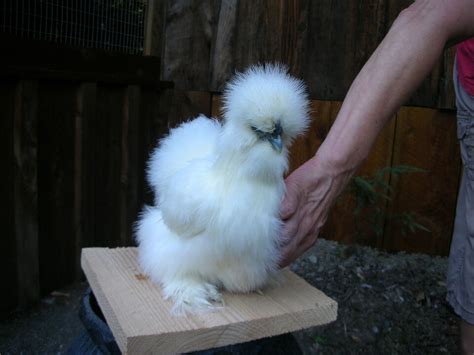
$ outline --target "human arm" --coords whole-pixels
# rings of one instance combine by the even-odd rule
[[[287,193],[282,204],[281,214],[285,222],[283,231],[285,240],[280,266],[286,266],[314,244],[321,228],[325,222],[330,208],[348,183],[357,169],[366,158],[379,133],[397,110],[428,74],[440,56],[446,45],[474,35],[474,0],[424,0],[417,1],[399,15],[384,39],[372,55],[356,78],[350,88],[335,122],[316,155],[292,173],[286,180]]]

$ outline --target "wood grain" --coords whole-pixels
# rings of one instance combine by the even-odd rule
[[[151,153],[158,143],[161,138],[168,132],[168,118],[171,112],[173,112],[173,106],[169,104],[173,99],[173,90],[150,90],[144,87],[141,92],[139,129],[138,146],[138,193],[139,209],[143,208],[143,204],[153,204],[153,195],[151,190],[146,181],[146,164]]]
[[[17,305],[18,301],[17,259],[16,254],[16,239],[15,230],[14,207],[15,200],[14,191],[15,174],[14,171],[14,121],[15,99],[16,81],[5,81],[0,82],[0,126],[0,159],[4,164],[5,168],[1,175],[2,181],[0,184],[0,195],[3,201],[0,205],[0,222],[3,228],[2,236],[0,239],[0,266],[4,271],[2,281],[5,286],[2,293],[0,291],[0,315],[3,316]]]
[[[95,212],[96,202],[95,204],[96,189],[94,182],[94,177],[97,171],[97,165],[95,148],[97,144],[95,138],[95,126],[98,120],[96,115],[97,101],[97,84],[93,83],[82,83],[78,88],[76,105],[77,105],[75,134],[76,138],[74,183],[75,187],[75,198],[74,215],[75,223],[74,227],[75,237],[75,252],[76,278],[82,277],[82,272],[80,266],[81,248],[88,247],[94,246],[94,229],[97,222]]]
[[[38,174],[38,123],[37,119],[38,101],[38,81],[19,81],[16,88],[15,97],[14,128],[14,170],[15,174],[14,181],[14,211],[15,229],[18,289],[18,304],[23,307],[39,300],[40,296],[39,273],[39,255],[38,208],[38,186],[37,182]]]
[[[341,104],[340,102],[311,100],[311,123],[307,133],[297,138],[291,147],[290,152],[290,172],[297,168],[309,159],[314,156],[316,152],[326,137],[339,111]]]
[[[158,0],[148,0],[146,3],[145,24],[144,39],[144,50],[143,54],[147,56],[156,56],[161,58],[162,53],[164,30],[164,20],[166,1]]]
[[[139,210],[138,193],[138,150],[138,141],[140,113],[140,87],[135,85],[131,85],[126,88],[123,105],[121,136],[121,159],[120,182],[120,213],[119,217],[120,229],[120,245],[131,245],[134,243],[133,230],[133,225],[138,215]]]
[[[406,211],[414,211],[418,216],[418,222],[428,228],[431,232],[417,231],[403,236],[394,221],[389,221],[386,226],[384,246],[389,250],[405,250],[411,252],[421,252],[438,255],[448,255],[452,232],[459,181],[461,162],[458,143],[456,137],[456,120],[454,112],[446,112],[416,108],[402,108],[397,115],[397,124],[394,147],[393,160],[394,165],[410,165],[427,170],[425,173],[403,175],[398,179],[392,179],[391,183],[396,192],[396,196],[389,205],[389,209],[392,215]]]
[[[175,82],[176,88],[192,91],[208,90],[209,72],[211,54],[210,53],[218,0],[191,1],[189,0],[181,0],[179,1],[167,1],[165,20],[165,26],[163,56],[163,66],[162,79]]]
[[[312,100],[342,101],[355,77],[386,34],[395,19],[401,11],[413,2],[408,0],[360,1],[355,0],[341,1],[319,1],[298,0],[256,1],[206,0],[197,4],[187,0],[168,2],[164,33],[163,78],[175,82],[180,89],[190,91],[202,90],[220,92],[236,70],[240,71],[257,63],[278,61],[288,65],[291,73],[302,78],[307,82]],[[455,108],[451,84],[452,50],[447,50],[439,60],[430,74],[406,104],[426,107]]]
[[[171,95],[170,102],[164,104],[171,106],[168,109],[167,125],[169,129],[173,128],[184,122],[197,117],[198,115],[202,114],[209,117],[211,115],[212,99],[210,92],[200,91],[193,91],[173,90]]]
[[[329,215],[328,220],[321,233],[322,237],[333,240],[345,243],[354,243],[372,246],[382,248],[385,235],[378,237],[370,230],[371,226],[361,221],[367,218],[372,218],[374,211],[374,207],[369,207],[362,212],[357,222],[354,213],[356,206],[354,195],[350,190],[350,185],[345,192],[338,198]],[[381,169],[392,165],[392,154],[396,123],[393,118],[380,134],[371,150],[369,156],[356,173],[355,176],[362,176],[373,177],[374,174]],[[380,210],[379,219],[374,223],[380,223],[381,229],[383,228],[387,212],[387,202],[377,206]],[[389,183],[390,176],[388,174],[384,176],[384,182]]]
[[[337,303],[288,270],[282,272],[283,277],[281,285],[264,289],[262,294],[224,294],[226,306],[213,312],[189,315],[185,317],[171,315],[172,302],[163,300],[159,286],[150,282],[144,275],[136,260],[136,249],[132,248],[106,249],[102,248],[83,249],[82,266],[89,282],[108,323],[122,352],[134,354],[151,353],[180,353],[217,347],[285,333],[334,321],[337,315]]]
[[[74,181],[75,172],[76,140],[77,84],[53,82],[41,82],[38,91],[39,95],[38,110],[38,206],[39,240],[40,281],[42,293],[50,292],[60,285],[64,285],[73,281],[75,274],[75,233],[73,229],[75,225],[75,190]]]
[[[95,188],[95,216],[96,222],[94,228],[95,246],[124,246],[125,238],[122,232],[121,216],[122,190],[121,176],[122,172],[122,158],[124,115],[124,104],[127,86],[121,85],[111,85],[99,84],[97,88],[97,99],[96,115],[97,119],[94,125],[94,139],[95,143],[94,152],[95,172],[93,176]]]

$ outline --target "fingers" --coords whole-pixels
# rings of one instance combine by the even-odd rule
[[[284,235],[289,237],[282,243],[281,258],[279,265],[280,268],[286,267],[314,245],[318,237],[320,228],[317,225],[313,226],[309,226],[303,221],[297,224],[294,218],[288,224],[295,224],[289,228],[292,228],[293,233]]]
[[[279,263],[279,268],[284,268],[290,264],[309,249],[314,246],[317,240],[317,235],[316,237],[310,236],[312,237],[305,238],[302,243],[298,245],[294,248],[289,248],[284,251],[281,259]]]
[[[280,210],[280,216],[282,220],[286,220],[290,218],[295,212],[297,208],[297,197],[292,194],[294,192],[289,189],[288,189],[282,202]]]
[[[285,181],[286,188],[286,192],[280,208],[280,217],[284,220],[288,219],[295,214],[298,208],[299,198],[299,190],[295,182],[292,173]]]

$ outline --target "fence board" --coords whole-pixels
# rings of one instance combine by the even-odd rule
[[[155,90],[143,89],[141,95],[139,129],[138,164],[138,201],[144,204],[153,204],[153,195],[146,181],[146,164],[152,151],[156,146],[159,140],[164,134],[168,132],[168,119],[172,106],[170,103],[173,99],[173,90]],[[141,210],[144,207],[140,205],[137,207]]]
[[[74,280],[76,257],[73,225],[75,225],[74,209],[75,203],[75,191],[74,180],[76,137],[75,130],[76,122],[77,86],[60,82],[41,82],[39,90],[38,117],[38,194],[40,281],[42,293],[49,292],[59,285],[63,285]]]
[[[311,116],[312,118],[310,127],[305,135],[297,138],[291,148],[290,153],[290,172],[297,168],[313,156],[325,138],[336,117],[341,105],[339,102],[323,101],[315,101],[311,101]]]
[[[76,100],[77,109],[75,123],[76,148],[75,149],[75,172],[74,176],[75,196],[74,216],[75,220],[75,255],[76,277],[81,277],[82,271],[78,266],[80,265],[81,249],[84,247],[90,247],[94,245],[94,227],[96,222],[95,213],[95,194],[94,177],[97,172],[95,168],[96,153],[94,152],[95,142],[94,126],[97,120],[96,113],[96,105],[97,85],[94,83],[83,83],[78,88]]]
[[[166,1],[156,0],[148,0],[146,3],[145,32],[144,39],[144,55],[148,55],[160,57],[162,52],[162,49],[164,38],[163,39],[164,33],[164,17],[166,9]]]
[[[188,0],[170,1],[165,19],[165,48],[163,54],[163,79],[174,81],[181,90],[195,90],[222,91],[225,83],[232,75],[235,70],[242,70],[250,65],[266,61],[278,61],[288,64],[292,73],[306,80],[312,99],[338,101],[343,99],[352,81],[389,30],[391,24],[401,11],[413,2],[408,0],[398,1],[389,0],[381,1],[310,1],[306,0],[252,1],[207,0],[196,5]],[[454,108],[454,101],[451,89],[451,71],[452,55],[450,51],[446,51],[427,78],[412,96],[407,105],[448,108]]]
[[[355,195],[350,185],[348,187],[338,199],[331,211],[326,224],[321,233],[323,237],[334,240],[346,243],[357,243],[382,248],[384,237],[383,233],[384,223],[387,212],[387,203],[382,203],[376,206],[366,208],[362,210],[360,217],[356,218],[354,213],[356,208]],[[394,118],[381,133],[377,139],[367,159],[358,170],[355,175],[372,177],[378,171],[383,168],[391,166],[392,162],[392,153],[396,126]],[[377,236],[372,229],[377,227],[382,235]],[[384,182],[389,183],[390,176],[388,174],[384,176]],[[374,214],[375,207],[380,208],[379,214]]]
[[[211,51],[210,88],[219,91],[223,89],[223,83],[227,82],[231,74],[234,70],[234,53],[232,45],[233,41],[233,37],[237,30],[237,10],[238,2],[231,0],[221,0],[219,9],[217,15],[217,26],[218,30],[214,29],[214,36],[211,45]]]
[[[404,211],[413,211],[418,214],[420,223],[432,232],[417,231],[403,236],[394,221],[390,221],[386,224],[384,247],[390,250],[405,250],[411,252],[422,252],[439,255],[447,255],[449,251],[460,172],[460,160],[459,149],[456,138],[456,121],[454,112],[443,112],[429,109],[411,108],[402,108],[397,115],[397,124],[394,147],[394,155],[393,164],[398,165],[402,164],[415,166],[428,171],[415,177],[408,175],[402,176],[398,179],[392,179],[392,185],[396,192],[396,196],[389,206],[391,214],[400,213]]]
[[[121,150],[124,102],[126,90],[126,86],[99,84],[97,90],[96,122],[94,126],[94,137],[95,145],[94,149],[95,159],[94,175],[95,195],[95,207],[94,246],[124,246],[121,234],[120,212],[121,200],[121,174],[122,154]]]
[[[183,122],[196,117],[201,114],[203,114],[209,117],[211,115],[212,97],[211,93],[203,91],[192,91],[174,90],[172,96],[168,116],[168,128],[173,128]]]
[[[120,182],[121,186],[120,195],[120,241],[121,245],[133,245],[133,224],[137,217],[139,209],[138,202],[138,194],[137,190],[138,186],[138,134],[140,114],[140,88],[137,86],[127,86],[124,99],[124,110],[122,120],[121,159],[121,165]]]
[[[182,0],[177,1],[167,1],[167,7],[165,25],[165,40],[163,54],[163,72],[162,79],[167,80],[172,79],[175,83],[177,88],[189,90],[208,90],[210,51],[214,28],[215,14],[218,2],[213,0],[198,1]]]
[[[38,83],[34,81],[20,81],[17,85],[15,95],[14,130],[14,211],[16,246],[18,288],[18,302],[22,307],[38,300],[40,296],[39,279],[38,244],[38,205],[37,172],[37,105]]]
[[[14,142],[14,114],[15,92],[15,82],[11,81],[0,81],[0,159],[3,163],[4,167],[2,174],[2,181],[0,184],[0,196],[2,196],[2,202],[0,205],[0,221],[3,231],[0,241],[0,266],[4,272],[3,273],[2,282],[5,286],[0,293],[0,314],[2,315],[17,305],[18,295],[15,230],[14,209],[14,154],[13,150]]]

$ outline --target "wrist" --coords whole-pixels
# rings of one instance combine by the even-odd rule
[[[329,147],[329,145],[323,143],[323,144],[318,150],[312,160],[314,160],[314,164],[331,175],[348,175],[352,176],[366,158],[367,154],[360,151],[356,152],[353,154],[346,153],[340,149]]]

